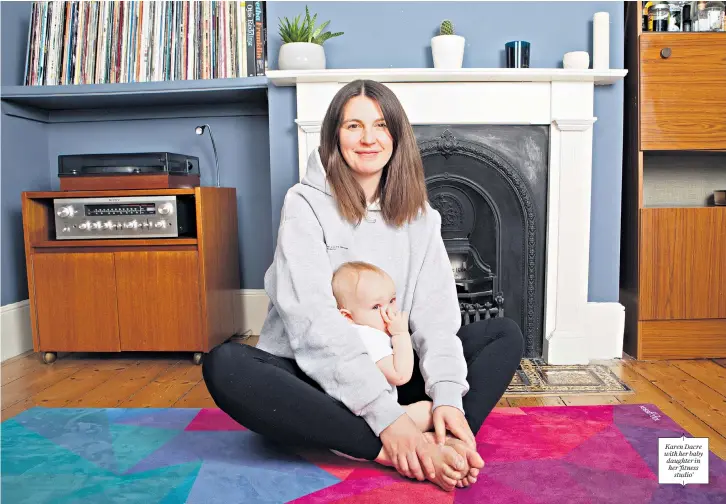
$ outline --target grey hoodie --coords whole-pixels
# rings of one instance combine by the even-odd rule
[[[277,245],[272,264],[265,274],[265,288],[270,300],[269,312],[261,331],[258,348],[276,355],[294,359],[302,370],[319,384],[326,393],[345,404],[355,415],[362,416],[377,435],[405,412],[391,393],[385,378],[369,356],[353,327],[338,311],[331,287],[332,272],[343,262],[354,260],[371,262],[386,271],[396,281],[398,309],[408,312],[413,346],[419,357],[427,395],[432,398],[434,406],[449,405],[463,410],[462,397],[468,391],[467,368],[460,339],[455,335],[460,327],[460,313],[452,270],[440,233],[440,214],[429,206],[416,220],[399,228],[386,224],[377,205],[370,205],[365,219],[356,227],[340,217],[316,148],[309,158],[306,177],[287,192],[282,209]]]

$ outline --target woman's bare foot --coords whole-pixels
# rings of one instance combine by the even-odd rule
[[[433,429],[432,402],[430,401],[420,401],[415,403],[404,406],[404,408],[409,416],[413,421],[418,429],[422,432],[426,432]]]
[[[421,456],[421,461],[422,469],[427,465],[433,466],[434,474],[428,474],[424,468],[424,473],[427,479],[446,491],[451,491],[457,486],[457,482],[461,481],[470,471],[469,467],[464,456],[460,455],[455,448],[446,445],[440,446],[434,443],[427,443],[421,448],[425,451]],[[382,448],[375,462],[388,467],[394,466],[386,451]],[[425,464],[424,459],[430,460],[431,464]]]
[[[456,486],[459,488],[465,488],[472,484],[476,483],[480,469],[484,467],[484,461],[476,450],[472,450],[467,444],[455,437],[447,435],[445,445],[454,449],[467,461],[467,465],[469,469],[468,474],[457,482]],[[426,438],[432,441],[434,440],[433,434],[428,433]]]

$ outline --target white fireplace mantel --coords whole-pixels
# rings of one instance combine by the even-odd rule
[[[359,79],[368,79],[384,82],[558,82],[590,82],[596,85],[610,85],[626,76],[627,70],[618,69],[596,70],[587,69],[583,70],[552,68],[521,68],[517,69],[501,68],[472,68],[450,69],[422,68],[389,68],[387,69],[344,69],[289,71],[271,70],[266,73],[268,80],[276,86],[292,86],[303,83],[328,83],[333,82],[344,83]]]
[[[296,86],[299,163],[299,175],[303,177],[309,153],[319,145],[320,126],[326,110],[335,93],[346,83],[359,78],[376,80],[387,85],[399,98],[412,124],[535,124],[550,126],[550,146],[549,150],[543,358],[551,364],[585,364],[594,359],[622,358],[624,323],[624,307],[616,302],[588,302],[592,156],[594,109],[594,86],[612,84],[626,75],[626,70],[507,69],[343,69],[314,71],[269,71],[267,77],[276,86]]]

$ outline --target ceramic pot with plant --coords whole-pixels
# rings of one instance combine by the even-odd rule
[[[329,39],[341,35],[345,32],[335,32],[323,31],[331,21],[326,21],[316,28],[317,13],[311,18],[307,5],[305,11],[305,17],[301,23],[299,14],[292,22],[286,17],[279,21],[279,33],[283,41],[278,58],[278,69],[283,70],[313,70],[326,68],[326,60],[323,43]]]
[[[434,67],[446,69],[457,69],[462,67],[465,44],[465,38],[454,33],[453,23],[449,20],[444,20],[440,26],[440,34],[431,38],[431,44]]]

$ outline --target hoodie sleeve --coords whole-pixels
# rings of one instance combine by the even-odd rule
[[[429,207],[428,244],[422,267],[417,279],[409,321],[412,329],[412,339],[420,358],[420,367],[425,383],[425,392],[433,401],[433,408],[444,405],[453,406],[463,411],[462,399],[469,389],[467,379],[467,365],[464,357],[462,343],[457,333],[461,325],[461,317],[454,278],[447,252],[440,233],[441,220],[440,213]]]
[[[272,266],[265,275],[265,288],[282,319],[297,365],[309,376],[319,384],[328,395],[341,402],[356,415],[363,417],[377,436],[405,412],[390,392],[390,388],[384,376],[369,356],[354,328],[338,311],[331,284],[333,270],[329,261],[322,228],[309,204],[300,194],[289,192],[284,202],[276,249]]]

